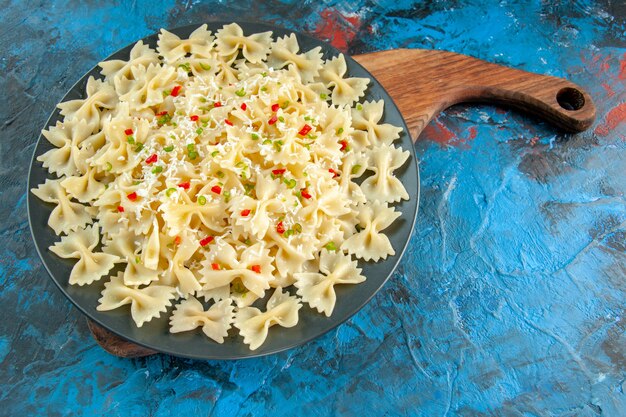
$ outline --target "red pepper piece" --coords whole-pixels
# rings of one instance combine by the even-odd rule
[[[199,120],[199,116],[197,115],[192,115],[191,117],[190,115],[190,120],[193,121],[197,121]]]
[[[184,188],[182,189],[188,190],[190,187],[190,182],[182,182],[184,183],[180,183],[179,182],[178,187]]]
[[[213,106],[216,107],[214,108],[220,107],[222,106],[221,102],[217,101],[218,102],[215,102]]]
[[[243,109],[244,111],[248,108],[247,107],[246,103],[242,103],[240,107],[242,111]]]
[[[220,186],[213,186],[211,189],[212,192],[219,195],[219,193],[220,195],[222,190]]]
[[[280,107],[278,103],[274,104],[271,107],[272,112],[277,112]]]
[[[339,176],[339,173],[338,173],[333,169],[332,168],[328,170],[329,172],[333,174],[333,178],[335,178]]]
[[[310,125],[306,124],[305,124],[298,133],[299,135],[304,136],[308,134],[311,130],[312,128]]]
[[[261,272],[261,266],[259,265],[253,265],[249,268],[256,273],[260,274]]]
[[[182,86],[178,85],[174,87],[171,92],[171,96],[176,97],[178,96],[182,88]]]
[[[271,125],[275,124],[278,119],[276,115],[274,115],[268,120],[268,124]]]
[[[133,129],[126,129],[124,132],[127,136],[132,135],[133,135],[134,131],[133,133]]]
[[[233,126],[233,124],[230,120],[226,119],[225,122],[225,124],[230,125],[228,126]]]
[[[179,236],[176,236],[174,239],[174,244],[178,246],[179,245],[181,244],[182,240],[183,239]]]
[[[211,266],[213,270],[220,270],[220,268],[219,264],[215,263],[212,263]]]
[[[245,210],[242,210],[240,214],[241,214],[242,217],[247,217],[251,212],[251,210],[247,209],[243,209]]]
[[[343,140],[339,142],[341,144],[340,151],[343,151],[347,149],[348,144],[346,140]]]
[[[301,192],[302,197],[306,199],[310,199],[312,197],[307,190],[308,189],[302,189]]]
[[[199,241],[200,245],[204,247],[205,246],[209,244],[214,241],[214,237],[213,236],[209,236]]]
[[[129,200],[134,201],[137,199],[137,193],[135,192],[133,192],[129,194],[128,193],[127,197]]]
[[[168,114],[168,111],[164,110],[165,111],[162,111],[158,113],[156,113],[156,116],[162,116]]]
[[[277,233],[282,234],[285,232],[285,229],[282,221],[281,221],[277,223],[276,228]]]
[[[125,211],[124,207],[120,206],[117,207],[118,212],[123,213]]]
[[[145,160],[146,164],[150,165],[151,164],[157,162],[158,158],[157,154],[153,154],[150,156]]]
[[[282,168],[284,169],[278,169],[272,170],[272,174],[276,175],[274,176],[279,176],[284,174],[286,171],[286,169]]]

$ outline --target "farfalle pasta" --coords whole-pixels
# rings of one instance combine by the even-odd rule
[[[130,305],[130,314],[137,326],[168,315],[172,333],[203,330],[208,343],[223,343],[228,334],[238,332],[250,349],[257,349],[267,339],[271,326],[296,327],[302,305],[330,317],[337,303],[335,286],[357,285],[365,280],[355,258],[377,261],[395,253],[384,232],[400,214],[390,204],[408,199],[408,193],[393,173],[405,164],[410,154],[392,146],[402,129],[382,123],[384,101],[359,103],[370,81],[365,78],[346,78],[347,67],[343,54],[324,61],[320,48],[302,52],[295,35],[274,39],[271,32],[247,34],[235,23],[211,33],[204,24],[185,39],[162,29],[156,51],[140,41],[131,49],[129,59],[101,62],[103,79],[89,78],[84,98],[59,104],[64,120],[42,132],[54,148],[37,158],[55,176],[31,192],[54,207],[47,224],[62,238],[49,249],[62,258],[77,258],[68,283],[82,286],[105,280],[98,310],[106,311]]]

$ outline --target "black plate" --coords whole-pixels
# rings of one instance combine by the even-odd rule
[[[74,261],[59,258],[47,249],[59,239],[47,224],[48,218],[54,206],[43,202],[28,191],[28,209],[30,228],[38,253],[54,282],[70,301],[86,315],[103,327],[128,340],[154,350],[178,356],[202,359],[234,359],[272,354],[303,344],[331,330],[352,316],[372,298],[395,270],[408,243],[416,218],[419,195],[419,174],[414,148],[405,123],[393,100],[368,71],[347,55],[348,76],[365,77],[372,79],[364,100],[385,100],[384,122],[403,127],[403,132],[395,145],[411,152],[410,160],[396,174],[405,186],[411,198],[394,206],[403,213],[386,232],[397,254],[378,263],[358,261],[367,280],[360,284],[337,288],[337,302],[333,314],[329,318],[312,310],[305,303],[301,311],[298,326],[288,329],[275,326],[271,328],[266,342],[255,351],[250,351],[234,328],[223,344],[218,344],[208,339],[200,330],[176,334],[169,334],[168,320],[171,310],[140,328],[136,327],[130,315],[128,306],[107,312],[100,312],[96,310],[105,279],[88,286],[79,287],[67,284]],[[35,188],[51,176],[35,158],[53,147],[44,137],[40,136],[31,162],[28,189]],[[302,51],[306,51],[318,46],[322,48],[324,59],[337,55],[341,52],[328,44],[306,35],[296,33]],[[101,78],[98,67],[94,67],[73,86],[62,101],[83,98],[88,77]],[[273,30],[274,37],[286,35],[294,31],[264,24],[238,22],[246,34]],[[106,58],[127,60],[133,43]],[[170,30],[181,37],[186,37],[200,25],[193,25]],[[50,126],[63,119],[56,108],[43,128]],[[156,48],[157,34],[143,38],[144,43]],[[214,32],[223,26],[225,22],[212,22],[207,25]]]

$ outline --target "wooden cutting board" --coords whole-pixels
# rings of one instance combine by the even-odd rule
[[[394,100],[409,127],[411,136],[415,142],[425,127],[438,113],[452,105],[464,102],[482,102],[510,107],[537,116],[568,132],[577,132],[585,130],[593,124],[595,117],[595,107],[591,98],[582,88],[564,79],[536,74],[501,66],[463,55],[444,51],[413,49],[397,49],[354,56],[353,58],[371,72]],[[112,354],[122,357],[138,357],[150,355],[157,352],[129,342],[88,320],[88,324],[93,336],[103,349]]]

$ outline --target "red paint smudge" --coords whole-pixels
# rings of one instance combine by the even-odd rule
[[[497,114],[504,114],[508,111],[505,109],[500,107],[496,107],[495,111],[496,111]]]
[[[540,139],[536,136],[534,136],[534,137],[530,139],[530,144],[531,146],[535,146],[536,144],[539,140]]]
[[[602,136],[606,136],[614,129],[620,124],[626,121],[626,103],[622,103],[609,111],[606,116],[604,123],[597,126],[595,130],[595,134]]]
[[[434,123],[430,123],[424,130],[425,136],[442,145],[451,145],[455,142],[458,142],[458,139],[454,133],[446,127],[443,123],[438,120],[435,120]]]
[[[611,86],[607,83],[602,83],[601,86],[605,89],[607,96],[607,97],[611,97],[615,95],[615,93]]]
[[[626,52],[620,60],[620,71],[618,77],[620,79],[626,79]]]
[[[322,20],[318,24],[314,32],[327,40],[328,39],[333,46],[345,52],[348,48],[348,44],[354,39],[361,25],[360,17],[356,14],[345,15],[333,8],[328,8],[320,13]]]
[[[468,140],[472,140],[476,138],[477,134],[477,128],[474,126],[473,126],[468,129],[469,134],[468,139]]]

